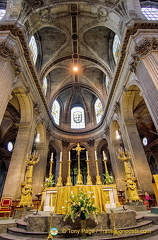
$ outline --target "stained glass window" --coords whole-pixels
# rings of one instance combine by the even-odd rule
[[[59,125],[60,115],[60,106],[57,100],[55,100],[52,106],[52,115],[56,124]]]
[[[34,36],[32,36],[29,43],[30,51],[31,49],[31,54],[34,64],[36,63],[38,53],[37,44]]]
[[[1,9],[0,10],[0,21],[4,15],[5,15],[6,11],[7,10]]]
[[[85,128],[85,122],[84,109],[81,107],[73,107],[71,110],[71,128],[74,129],[78,129]]]
[[[158,9],[156,8],[141,8],[142,11],[145,16],[148,20],[158,20]]]
[[[101,120],[101,118],[103,114],[103,109],[101,101],[98,99],[97,99],[95,103],[95,107],[94,105],[95,109],[96,121],[98,124]]]
[[[46,76],[43,80],[43,86],[42,86],[45,96],[46,96],[48,84]]]
[[[119,56],[120,46],[120,41],[118,35],[115,34],[113,44],[113,54],[115,61],[116,63],[117,61]]]

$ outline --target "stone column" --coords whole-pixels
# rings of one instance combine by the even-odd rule
[[[0,60],[0,92],[0,112],[1,110],[0,119],[0,124],[1,124],[4,114],[6,110],[7,105],[9,101],[9,98],[11,98],[11,94],[12,80],[12,71],[9,63],[4,61]]]
[[[153,193],[152,188],[152,177],[148,162],[147,161],[146,156],[144,151],[143,146],[141,142],[137,128],[134,120],[127,120],[126,122],[125,120],[125,125],[129,141],[131,146],[129,150],[130,151],[132,163],[136,177],[138,181],[139,186],[141,191],[145,192],[146,191],[150,193]]]
[[[34,132],[34,125],[30,123],[20,123],[18,132],[16,140],[14,147],[14,149],[9,167],[4,187],[3,196],[4,197],[13,197],[13,199],[20,198],[21,194],[21,184],[24,180],[24,178],[26,167],[26,161],[25,163],[26,156],[29,150],[33,140],[32,132]]]
[[[46,172],[47,159],[48,149],[48,142],[46,143],[39,143],[35,145],[36,147],[36,152],[37,150],[39,155],[40,153],[40,161],[34,166],[33,177],[33,185],[32,183],[33,189],[33,195],[34,197],[37,193],[42,192],[43,188],[44,177]]]
[[[125,178],[125,174],[124,167],[121,161],[116,157],[116,153],[117,153],[119,148],[121,147],[120,144],[119,140],[112,140],[112,141],[109,145],[108,143],[109,148],[110,156],[112,167],[112,168],[116,182],[117,188],[118,190],[126,188],[125,187],[125,181],[124,183]]]

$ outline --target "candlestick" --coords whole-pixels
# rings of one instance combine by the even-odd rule
[[[71,160],[70,157],[70,150],[69,153],[69,160]]]
[[[107,160],[107,155],[106,157],[104,150],[103,153],[103,159],[106,160]]]

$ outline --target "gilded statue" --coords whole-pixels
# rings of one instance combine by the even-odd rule
[[[29,207],[33,206],[32,197],[33,189],[31,183],[32,185],[33,170],[33,166],[38,163],[40,159],[40,155],[39,155],[35,152],[31,155],[27,156],[26,160],[27,164],[25,178],[25,182],[21,184],[21,199],[19,204],[17,205],[21,206],[25,206]]]

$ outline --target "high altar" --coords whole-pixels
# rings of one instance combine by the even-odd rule
[[[77,195],[78,193],[81,189],[90,197],[92,202],[99,208],[100,212],[106,212],[106,208],[115,208],[119,206],[120,204],[118,200],[118,198],[116,184],[104,185],[102,183],[99,175],[97,155],[96,157],[96,152],[95,151],[96,175],[96,185],[93,185],[91,179],[89,168],[88,152],[87,154],[86,152],[87,158],[87,181],[86,185],[83,185],[81,172],[80,169],[80,151],[83,150],[78,143],[76,148],[74,150],[78,151],[77,152],[78,160],[78,170],[77,181],[75,186],[72,186],[71,178],[70,173],[70,155],[69,153],[68,168],[68,174],[66,186],[62,186],[62,155],[61,153],[60,158],[59,165],[60,163],[59,171],[59,175],[56,187],[46,187],[43,192],[41,202],[41,210],[48,211],[52,211],[57,214],[66,214],[68,209],[68,202],[70,199],[70,195]],[[50,170],[49,177],[51,177],[52,167],[53,161],[53,157],[51,157],[50,166]],[[105,169],[107,170],[106,164],[106,160],[104,158]]]

